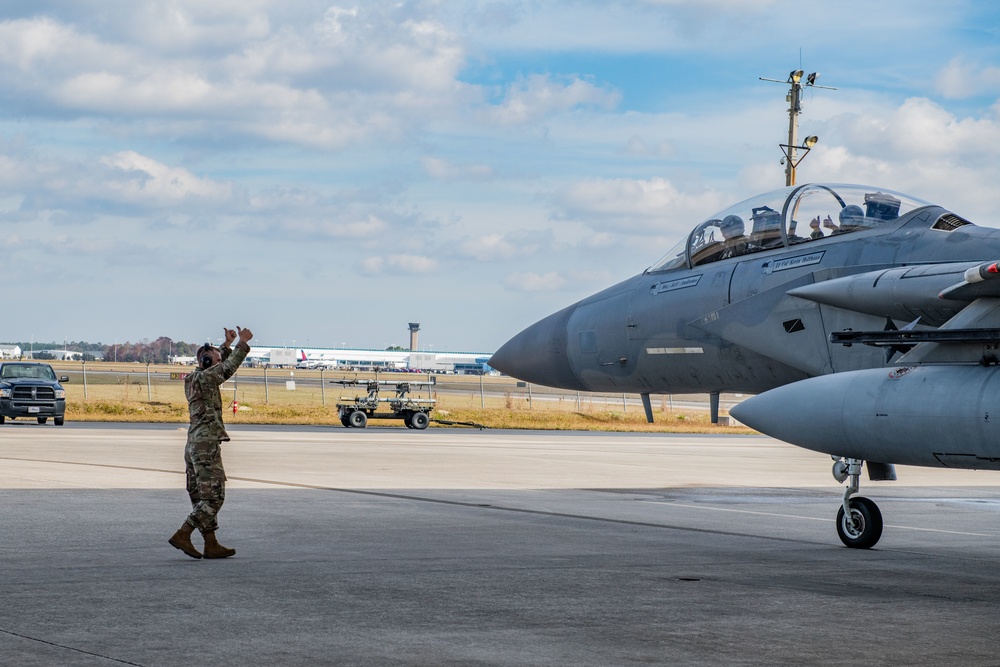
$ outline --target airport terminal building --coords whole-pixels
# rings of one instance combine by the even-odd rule
[[[393,371],[415,371],[436,373],[475,374],[487,374],[495,372],[488,365],[491,353],[460,352],[327,348],[309,348],[269,347],[265,345],[254,345],[245,363],[255,366],[313,369],[368,371],[376,370]],[[194,357],[172,357],[173,363],[194,364]]]

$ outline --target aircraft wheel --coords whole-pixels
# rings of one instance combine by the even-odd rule
[[[40,424],[46,424],[47,420],[47,418],[45,417],[38,417],[37,419],[37,423]]]
[[[883,528],[883,521],[881,513],[878,507],[872,500],[862,497],[854,497],[849,502],[852,515],[848,518],[842,506],[837,514],[837,529],[839,537],[846,546],[852,548],[871,548],[879,541]]]
[[[64,417],[54,417],[54,424],[57,426],[63,426],[64,424]]]
[[[417,411],[419,412],[414,412],[411,418],[410,423],[414,429],[420,430],[427,429],[429,422],[429,418],[426,413]]]
[[[350,413],[349,418],[350,426],[357,428],[365,428],[368,420],[367,416],[362,410],[355,410]]]

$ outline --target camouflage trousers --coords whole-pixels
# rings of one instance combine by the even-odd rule
[[[203,533],[214,532],[218,529],[217,515],[225,500],[225,485],[226,477],[222,462],[220,442],[216,440],[204,441],[188,441],[185,448],[186,485],[193,509],[185,521]]]

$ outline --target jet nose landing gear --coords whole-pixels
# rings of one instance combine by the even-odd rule
[[[883,527],[883,522],[880,510],[874,502],[864,497],[857,497],[849,500],[850,513],[845,512],[844,506],[839,509],[837,517],[837,529],[840,539],[847,547],[856,548],[870,548],[876,544],[880,538]]]
[[[845,491],[843,503],[837,514],[837,532],[842,542],[849,548],[871,548],[879,541],[883,528],[883,520],[879,508],[872,500],[862,497],[852,497],[859,489],[862,459],[838,459],[833,468],[833,476],[841,483],[849,478],[849,486]]]

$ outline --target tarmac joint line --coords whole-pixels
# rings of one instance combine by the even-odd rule
[[[146,667],[140,664],[89,651],[26,635],[14,632],[0,628],[0,633],[6,634],[14,637],[48,645],[54,647],[110,661],[121,664],[130,665],[134,667]]]

